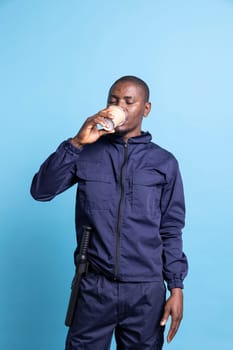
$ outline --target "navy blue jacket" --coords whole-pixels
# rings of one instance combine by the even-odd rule
[[[109,277],[122,281],[136,282],[141,281],[166,281],[169,289],[177,287],[183,288],[183,280],[187,273],[187,260],[182,250],[182,229],[184,225],[185,208],[182,182],[177,162],[172,154],[151,142],[151,134],[143,132],[140,136],[129,139],[126,144],[120,136],[114,135],[107,135],[102,137],[96,142],[79,149],[73,146],[68,140],[63,142],[58,148],[42,165],[39,171],[34,177],[31,188],[31,194],[36,200],[45,201],[51,200],[58,194],[78,183],[76,206],[76,221],[77,241],[79,241],[81,227],[84,223],[93,227],[90,246],[88,252],[89,259],[93,266],[97,268]]]

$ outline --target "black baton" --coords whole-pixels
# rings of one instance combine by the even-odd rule
[[[78,253],[75,259],[76,270],[74,278],[72,282],[72,284],[71,288],[72,288],[68,307],[65,321],[65,325],[69,327],[71,326],[76,308],[78,297],[79,290],[81,279],[83,274],[88,272],[88,268],[87,251],[89,243],[90,235],[92,228],[88,226],[83,226],[83,231],[80,246],[78,250]]]

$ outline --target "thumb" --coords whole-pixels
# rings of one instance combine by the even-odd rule
[[[161,319],[160,324],[161,326],[165,326],[168,320],[170,314],[169,309],[165,308],[164,313]]]

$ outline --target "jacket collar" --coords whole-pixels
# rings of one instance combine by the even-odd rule
[[[148,132],[141,131],[141,135],[135,137],[129,138],[128,143],[133,144],[143,144],[151,142],[152,138],[151,134]],[[114,134],[110,134],[105,136],[111,143],[118,143],[123,144],[125,143],[121,135]]]

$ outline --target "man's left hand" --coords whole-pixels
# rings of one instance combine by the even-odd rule
[[[175,288],[171,289],[171,294],[167,301],[166,302],[164,309],[164,313],[160,323],[161,326],[165,326],[168,320],[169,316],[172,318],[170,328],[167,337],[167,342],[171,342],[175,335],[179,327],[183,314],[183,292],[181,288]]]

